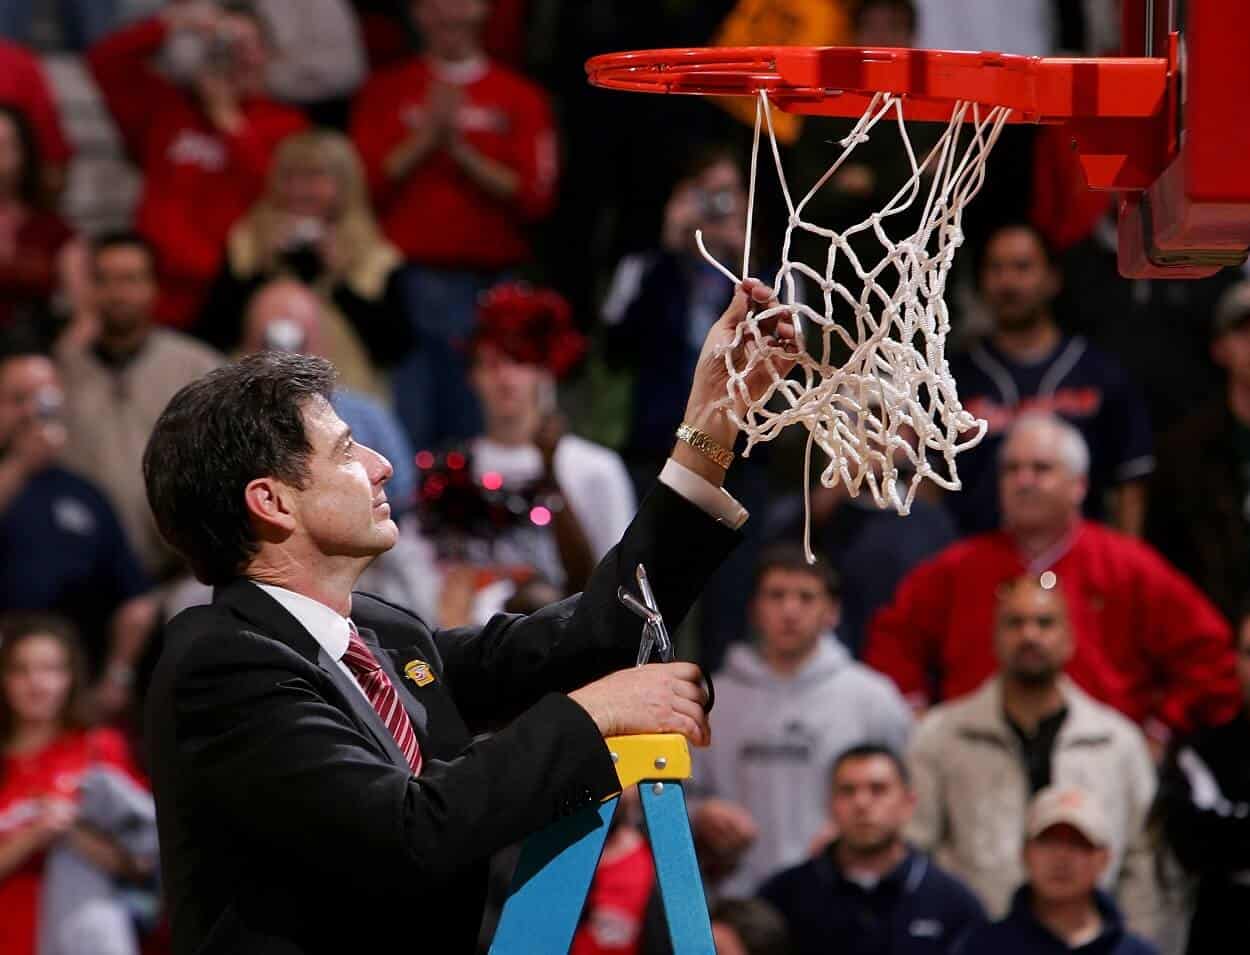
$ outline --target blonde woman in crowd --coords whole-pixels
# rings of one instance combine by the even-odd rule
[[[335,363],[342,386],[390,400],[385,370],[404,356],[412,343],[399,278],[402,259],[397,249],[383,238],[369,206],[362,169],[354,148],[347,138],[330,130],[300,132],[283,141],[275,156],[265,194],[230,232],[223,265],[195,329],[200,336],[228,353],[239,347],[246,301],[262,286],[278,277],[291,276],[312,287],[325,303],[326,355]],[[298,329],[293,322],[288,342],[279,327],[270,346],[290,351],[302,351]]]

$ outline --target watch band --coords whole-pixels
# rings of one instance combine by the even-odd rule
[[[703,431],[683,422],[676,431],[676,437],[691,447],[723,469],[727,470],[733,462],[735,456],[733,452],[720,444]]]

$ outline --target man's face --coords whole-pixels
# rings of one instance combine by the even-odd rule
[[[107,334],[128,335],[149,324],[157,295],[158,287],[151,260],[146,250],[139,246],[119,245],[102,249],[94,257],[94,291],[102,325]]]
[[[766,572],[760,582],[753,604],[754,620],[766,649],[783,657],[802,656],[815,646],[821,635],[834,627],[837,620],[837,606],[817,574],[804,571],[775,568]]]
[[[1250,315],[1247,318],[1229,330],[1217,336],[1211,344],[1211,354],[1214,362],[1226,372],[1232,382],[1240,384],[1250,384]]]
[[[1084,475],[1073,473],[1065,462],[1061,450],[1061,438],[1054,428],[1043,426],[1021,428],[1012,433],[1002,449],[999,464],[999,490],[1003,524],[1009,531],[1060,531],[1078,517],[1087,486]]]
[[[1238,631],[1238,639],[1237,670],[1239,679],[1247,705],[1250,706],[1250,614],[1242,618]]]
[[[539,412],[542,394],[550,375],[537,365],[519,362],[498,348],[488,343],[482,343],[475,348],[471,373],[471,380],[488,420],[516,420]]]
[[[480,49],[480,33],[489,11],[487,0],[414,0],[412,7],[413,17],[430,53],[437,58],[454,61],[464,59],[477,54]]]
[[[903,781],[895,764],[885,756],[877,755],[846,760],[838,768],[833,781],[831,801],[831,813],[842,843],[855,853],[870,854],[886,850],[898,841],[914,810],[914,797]]]
[[[1077,828],[1067,824],[1059,824],[1050,827],[1026,843],[1024,851],[1025,865],[1035,899],[1049,903],[1076,902],[1089,897],[1108,862],[1107,849],[1094,846]]]
[[[308,459],[309,479],[304,489],[295,491],[295,511],[298,522],[320,553],[327,556],[373,557],[391,548],[398,538],[398,529],[392,518],[384,487],[392,474],[392,467],[384,456],[352,439],[350,430],[326,400],[318,398],[308,402],[303,411],[305,431],[312,449]]]
[[[1027,685],[1046,685],[1053,681],[1067,663],[1072,651],[1072,644],[1064,605],[1057,591],[1019,582],[1000,598],[997,610],[995,637],[997,653],[1002,670],[1008,677]]]
[[[994,235],[987,247],[982,267],[981,282],[982,294],[1000,330],[1008,331],[1031,327],[1044,318],[1051,302],[1058,291],[1058,277],[1048,262],[1045,251],[1038,238],[1032,231],[1022,228],[1007,228]]]
[[[46,410],[62,403],[63,395],[56,367],[50,359],[42,356],[23,356],[0,362],[0,447],[6,446],[13,438],[19,427],[33,420]]]

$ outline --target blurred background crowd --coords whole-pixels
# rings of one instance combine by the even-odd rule
[[[177,389],[224,362],[266,348],[324,355],[339,368],[336,411],[395,467],[388,493],[403,534],[361,584],[446,627],[482,621],[497,611],[525,612],[576,590],[619,537],[671,448],[697,351],[733,289],[697,252],[694,230],[722,261],[742,260],[752,104],[604,92],[585,83],[585,58],[618,49],[784,42],[1000,50],[1034,55],[1115,53],[1120,32],[1117,0],[358,0],[0,0],[0,955],[163,952],[167,941],[138,714],[166,621],[210,597],[156,533],[141,483],[140,458],[154,420]],[[1226,952],[1250,890],[1250,271],[1231,269],[1204,281],[1123,280],[1116,271],[1113,201],[1085,190],[1068,146],[1049,128],[1006,130],[964,223],[967,241],[950,279],[951,366],[963,405],[990,424],[986,440],[959,459],[961,493],[924,492],[906,518],[818,485],[811,490],[814,565],[803,556],[803,434],[788,435],[734,463],[727,486],[752,512],[743,543],[713,580],[678,643],[718,679],[714,745],[697,753],[690,808],[721,952]],[[636,808],[618,813],[573,952],[665,952],[651,856]],[[805,219],[843,230],[886,204],[908,172],[899,132],[884,123],[809,205]],[[805,192],[839,154],[849,123],[778,115],[781,156],[790,184]],[[768,281],[779,266],[783,220],[775,175],[761,172],[750,272]],[[793,255],[821,269],[826,249],[806,242]],[[912,125],[919,150],[934,131]]]

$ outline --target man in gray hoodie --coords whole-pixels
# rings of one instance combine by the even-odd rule
[[[718,700],[711,745],[695,753],[691,820],[708,875],[724,896],[752,896],[767,877],[808,857],[822,836],[831,836],[828,819],[829,769],[845,749],[870,742],[903,749],[911,726],[910,711],[889,679],[854,661],[833,634],[838,620],[838,588],[834,573],[822,558],[809,566],[800,547],[786,544],[767,549],[757,567],[751,612],[759,643],[731,647],[722,670],[715,677]]]

